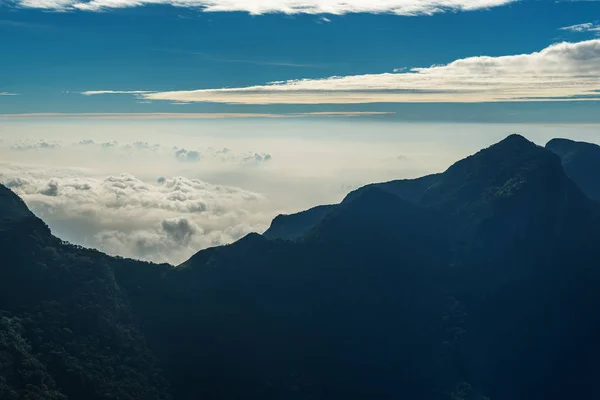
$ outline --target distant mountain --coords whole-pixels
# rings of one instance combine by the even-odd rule
[[[317,207],[291,215],[280,215],[274,219],[270,227],[263,235],[268,238],[272,239],[276,238],[290,240],[295,240],[303,236],[318,225],[327,215],[336,209],[339,205],[328,205]],[[354,198],[359,196],[365,191],[373,188],[377,188],[413,203],[417,203],[427,188],[429,188],[440,177],[437,174],[409,180],[398,180],[384,183],[372,184],[362,187],[348,194],[344,200],[344,203],[350,201]]]
[[[318,206],[295,214],[283,215],[277,216],[272,222],[270,227],[263,235],[268,238],[273,239],[278,238],[288,240],[294,240],[299,238],[320,223],[327,214],[337,207],[335,205],[326,205],[322,206]]]
[[[579,142],[566,139],[554,139],[546,144],[546,148],[555,153],[561,158],[566,174],[590,197],[596,200],[600,201],[600,146],[594,144],[583,142]]]
[[[252,234],[231,245],[201,251],[177,268],[114,258],[62,242],[52,236],[34,216],[0,231],[0,311],[0,398],[99,399],[327,399],[524,400],[600,398],[598,382],[600,349],[600,249],[600,204],[588,198],[564,172],[559,156],[514,134],[501,142],[451,166],[445,173],[419,179],[371,185],[349,194],[342,203],[278,219],[266,235]],[[17,199],[0,202],[13,208]]]

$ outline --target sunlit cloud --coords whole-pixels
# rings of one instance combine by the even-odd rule
[[[265,199],[262,195],[239,188],[214,185],[200,180],[181,177],[159,178],[154,183],[141,181],[133,175],[123,174],[99,179],[65,173],[48,173],[16,170],[5,172],[2,177],[3,183],[24,198],[27,203],[42,218],[69,220],[71,224],[86,228],[84,244],[113,254],[161,262],[181,263],[200,249],[232,242],[253,231],[266,229],[261,223],[264,219]]]
[[[386,13],[409,16],[416,15],[430,15],[450,11],[470,11],[502,6],[518,0],[371,0],[271,0],[267,1],[263,0],[16,0],[16,3],[22,7],[66,11],[73,10],[94,11],[162,4],[178,7],[194,8],[207,12],[245,12],[256,15],[270,13],[299,14],[335,14],[340,15],[350,13]]]
[[[320,104],[418,102],[490,102],[507,101],[598,100],[600,85],[600,39],[573,43],[561,42],[534,53],[496,57],[482,56],[459,59],[449,64],[422,68],[413,68],[405,72],[332,77],[321,79],[299,79],[248,87],[208,89],[149,93],[140,95],[147,100],[158,100],[180,102],[204,102],[238,104]]]
[[[573,25],[560,28],[560,30],[574,32],[582,33],[589,32],[593,32],[600,33],[600,24],[594,23],[583,23],[581,24]]]

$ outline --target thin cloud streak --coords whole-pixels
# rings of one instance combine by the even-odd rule
[[[253,60],[230,58],[217,57],[208,53],[171,49],[151,49],[154,51],[165,53],[198,56],[205,60],[210,61],[226,63],[236,63],[266,66],[296,67],[301,68],[324,68],[327,66],[321,65],[296,63],[292,62],[270,61]]]
[[[101,95],[122,94],[130,94],[139,95],[143,94],[154,93],[153,91],[137,90],[102,90],[98,91],[86,91],[79,93],[86,96]]]
[[[282,118],[331,116],[346,117],[373,116],[393,115],[396,112],[384,112],[358,111],[338,112],[334,111],[330,112],[325,111],[323,112],[293,113],[281,114],[257,113],[36,113],[14,114],[0,114],[0,119],[36,119],[53,118],[84,119],[102,119],[117,120],[122,119],[126,120],[165,119],[232,119],[255,118]]]
[[[596,32],[600,33],[600,24],[594,23],[583,23],[581,24],[573,25],[565,27],[560,28],[560,30],[580,33],[591,32]]]
[[[11,20],[0,20],[0,26],[17,28],[28,29],[56,29],[56,27],[54,26],[27,22]]]

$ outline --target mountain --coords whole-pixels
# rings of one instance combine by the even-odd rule
[[[274,221],[270,235],[252,234],[231,245],[201,251],[178,268],[110,257],[54,239],[43,223],[33,216],[0,226],[0,249],[3,259],[0,270],[0,398],[181,399],[383,399],[398,398],[436,400],[548,400],[570,398],[600,398],[597,360],[600,355],[600,266],[597,244],[600,237],[600,204],[588,198],[565,173],[557,154],[514,135],[457,163],[443,173],[418,180],[371,185],[349,194],[342,203]],[[0,206],[23,213],[18,199],[7,190]]]
[[[594,376],[598,371],[594,361],[600,354],[595,338],[600,334],[600,318],[594,310],[600,305],[597,239],[599,235],[598,207],[565,175],[558,156],[516,135],[457,163],[424,187],[422,194],[407,200],[375,184],[358,191],[330,211],[313,227],[293,242],[252,235],[230,246],[200,252],[179,268],[168,272],[148,292],[169,288],[160,298],[139,291],[133,303],[153,325],[147,336],[150,347],[168,362],[169,379],[178,391],[176,398],[222,397],[235,399],[242,392],[253,398],[278,398],[545,399],[599,396]],[[231,376],[244,378],[233,385]],[[193,389],[184,382],[197,382]]]
[[[306,234],[315,227],[330,213],[336,209],[339,205],[327,205],[312,208],[295,214],[287,215],[279,215],[273,221],[270,227],[263,235],[268,238],[272,239],[276,238],[290,240],[295,240]],[[439,175],[435,174],[420,178],[407,180],[399,180],[383,183],[371,184],[360,188],[347,195],[343,202],[347,202],[360,195],[365,191],[373,188],[377,188],[411,202],[416,203],[428,187],[432,185],[438,179]]]
[[[29,210],[23,201],[7,188],[0,184],[0,220],[5,219],[13,219],[18,218],[33,217],[33,214]]]
[[[127,296],[115,280],[115,270],[134,264],[152,268],[149,264],[113,258],[97,252],[68,244],[52,236],[47,226],[30,212],[22,201],[8,189],[0,185],[0,334],[0,400],[40,399],[62,400],[69,399],[170,399],[167,382],[162,376],[156,359],[147,347],[142,333],[135,325]]]
[[[600,201],[600,146],[594,144],[583,142],[579,142],[566,139],[554,139],[546,144],[546,148],[555,153],[560,157],[566,173],[589,197]]]
[[[283,215],[283,214],[276,217],[272,222],[270,228],[262,235],[271,239],[281,238],[279,239],[293,240],[297,239],[303,235],[322,221],[324,217],[336,207],[335,205],[326,205],[322,206],[318,206],[295,214]]]

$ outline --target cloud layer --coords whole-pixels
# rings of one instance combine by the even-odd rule
[[[270,13],[301,14],[330,14],[365,13],[390,13],[400,15],[429,15],[449,11],[468,11],[491,8],[507,4],[517,0],[16,0],[17,4],[23,7],[56,10],[68,10],[101,11],[109,9],[132,7],[161,4],[179,7],[196,8],[206,12],[230,12],[234,11],[245,12],[256,15]]]
[[[142,95],[145,99],[188,102],[206,102],[244,104],[303,104],[401,102],[475,102],[577,100],[598,100],[600,85],[600,39],[573,43],[566,42],[554,44],[536,53],[497,57],[481,56],[461,59],[445,65],[411,69],[409,72],[359,75],[340,77],[336,76],[323,79],[302,79],[271,83],[263,86],[151,93]]]
[[[211,184],[202,179],[183,177],[177,173],[193,174],[193,170],[238,173],[245,171],[260,173],[261,166],[271,162],[271,154],[249,151],[239,152],[226,148],[203,147],[195,149],[166,146],[143,140],[121,143],[114,140],[81,139],[74,141],[63,140],[59,141],[27,138],[1,143],[2,161],[13,159],[34,164],[0,163],[0,181],[20,195],[38,216],[45,220],[63,238],[116,255],[161,262],[182,263],[199,249],[230,243],[253,231],[263,232],[275,211],[266,196],[231,185]],[[134,174],[105,172],[101,169],[85,167],[85,160],[90,160],[90,165],[107,164],[126,170],[135,164],[139,172],[148,169],[143,180]],[[54,168],[55,160],[69,158],[76,167]]]
[[[265,218],[261,212],[265,207],[265,199],[262,195],[238,188],[214,185],[195,179],[180,177],[160,178],[154,183],[144,182],[131,175],[125,174],[98,179],[57,172],[48,175],[42,171],[23,170],[2,175],[4,184],[18,193],[42,219],[52,219],[56,225],[66,224],[69,230],[82,232],[82,244],[103,250],[112,254],[162,262],[181,263],[200,249],[232,242],[253,231],[260,231],[265,229],[262,223]]]

